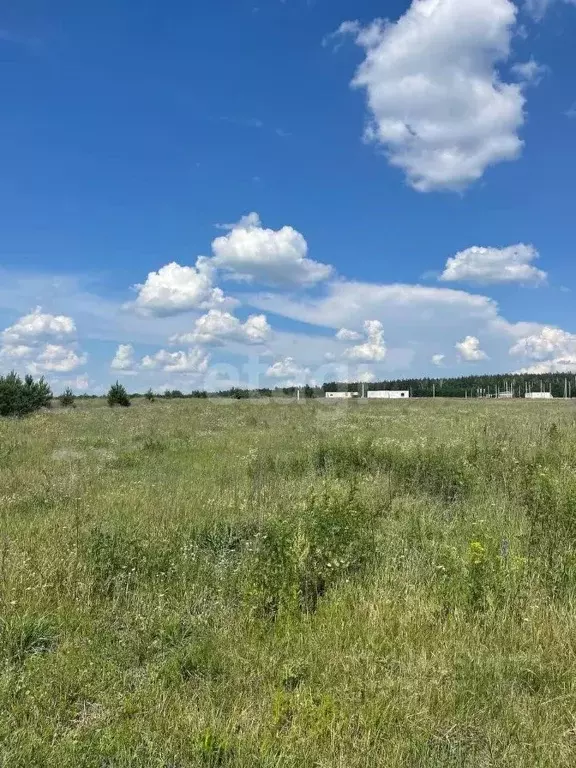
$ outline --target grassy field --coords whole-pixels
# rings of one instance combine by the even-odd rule
[[[397,403],[303,403],[159,401],[114,411],[97,402],[0,424],[0,765],[6,768],[177,768],[194,767],[299,768],[576,766],[576,407],[570,402],[436,401]]]

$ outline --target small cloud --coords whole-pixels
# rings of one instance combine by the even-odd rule
[[[348,35],[357,36],[360,32],[362,28],[359,21],[355,20],[355,21],[344,21],[337,30],[326,35],[322,40],[322,47],[326,48],[331,46],[333,52],[337,52],[342,47],[344,38]]]
[[[481,284],[514,283],[539,285],[546,282],[547,274],[532,264],[539,256],[538,252],[533,246],[520,243],[506,248],[482,247],[474,246],[458,253],[453,257],[448,259],[444,271],[439,279],[444,282],[457,281]]]
[[[242,217],[235,225],[219,225],[221,229],[229,230],[227,235],[218,237],[212,242],[213,258],[211,263],[216,267],[225,270],[228,278],[243,281],[254,281],[267,284],[300,287],[314,285],[327,279],[333,274],[333,267],[307,258],[308,246],[302,234],[290,226],[284,226],[277,230],[264,228],[257,213],[253,212]]]
[[[344,328],[341,328],[336,334],[336,338],[340,341],[358,341],[362,338],[361,334],[355,331]]]
[[[366,342],[346,349],[343,356],[353,360],[361,360],[373,362],[385,360],[387,349],[384,339],[384,333],[382,323],[377,320],[367,320],[364,324],[366,338]],[[338,336],[336,337],[342,339],[341,330]],[[347,331],[348,336],[351,332]]]
[[[511,67],[511,71],[515,74],[520,81],[526,85],[538,85],[546,73],[550,72],[547,66],[539,64],[532,56],[528,61],[516,64]]]
[[[473,336],[467,336],[463,341],[456,344],[455,347],[461,359],[467,362],[476,362],[489,359],[487,354],[480,348],[480,343],[479,339]]]

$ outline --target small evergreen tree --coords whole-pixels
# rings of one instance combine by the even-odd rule
[[[124,386],[117,381],[114,385],[111,386],[107,396],[108,405],[111,407],[118,405],[118,406],[127,407],[131,405],[128,394]]]
[[[45,407],[51,407],[52,393],[48,384],[43,377],[37,382],[28,374],[23,381],[14,371],[6,376],[0,378],[0,416],[23,416]]]
[[[149,388],[146,392],[144,396],[149,402],[153,402],[155,401],[155,397],[153,392],[151,388]]]
[[[75,396],[71,388],[69,387],[64,390],[64,392],[58,397],[61,407],[75,407]]]

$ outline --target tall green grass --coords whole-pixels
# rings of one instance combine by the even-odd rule
[[[303,403],[171,401],[139,402],[122,413],[93,402],[0,425],[0,765],[54,768],[229,766],[263,767],[569,766],[576,765],[576,410],[570,402],[536,403],[513,402]]]

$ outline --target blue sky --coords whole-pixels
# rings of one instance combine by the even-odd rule
[[[462,374],[466,372],[576,370],[573,237],[576,111],[575,63],[576,2],[569,0],[278,0],[213,0],[209,3],[159,2],[81,4],[59,0],[6,0],[0,12],[0,88],[4,97],[0,130],[0,369],[47,375],[57,391],[67,385],[99,392],[120,376],[130,389],[219,387],[237,383],[265,386],[324,380]]]

